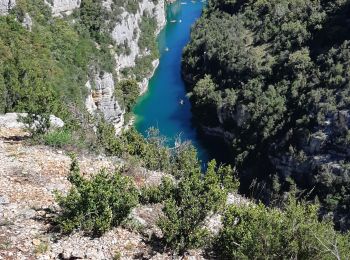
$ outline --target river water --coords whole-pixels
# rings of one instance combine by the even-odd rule
[[[176,136],[180,135],[181,140],[190,140],[197,149],[199,158],[204,162],[209,159],[213,158],[205,147],[208,147],[202,143],[191,120],[192,118],[190,101],[186,98],[185,84],[181,76],[181,65],[182,51],[185,46],[190,40],[190,31],[192,26],[201,15],[205,2],[199,1],[179,0],[167,7],[167,24],[158,37],[158,43],[160,54],[160,63],[149,83],[149,89],[139,100],[134,110],[134,113],[136,117],[135,126],[138,131],[145,135],[148,128],[155,127],[159,129],[161,134],[167,138],[169,146],[174,146],[174,141]]]

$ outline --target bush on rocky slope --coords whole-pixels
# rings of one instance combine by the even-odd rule
[[[77,229],[84,231],[89,234],[100,235],[114,227],[118,226],[123,220],[127,218],[132,209],[138,204],[138,193],[132,181],[129,177],[122,176],[119,172],[111,173],[103,170],[89,179],[82,178],[76,159],[73,159],[69,176],[68,178],[73,187],[70,190],[67,195],[60,194],[56,193],[56,199],[61,209],[57,221],[60,228],[65,234]]]
[[[337,224],[337,228],[346,229],[350,227],[349,203],[350,189],[348,163],[350,159],[348,140],[350,127],[349,76],[349,34],[350,28],[348,23],[350,2],[346,0],[338,1],[312,1],[308,0],[286,1],[282,0],[264,1],[241,1],[222,0],[210,1],[203,15],[193,28],[190,44],[184,49],[183,66],[183,73],[188,82],[195,119],[205,133],[217,135],[226,140],[231,151],[231,157],[240,172],[242,185],[247,193],[254,182],[258,182],[262,190],[256,193],[267,203],[271,202],[275,195],[281,195],[290,190],[290,179],[299,189],[312,191],[310,199],[320,199],[322,212],[331,215]],[[278,182],[280,189],[276,190],[272,187]]]
[[[215,247],[217,252],[221,259],[347,259],[350,254],[350,234],[341,234],[334,231],[332,223],[328,221],[319,222],[318,217],[318,207],[303,202],[299,203],[294,199],[290,198],[289,201],[283,211],[267,208],[261,204],[253,206],[232,206],[228,208],[224,216],[223,227],[217,239]]]

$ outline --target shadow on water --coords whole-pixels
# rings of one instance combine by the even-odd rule
[[[158,37],[158,43],[160,55],[160,63],[149,83],[149,89],[139,100],[134,110],[136,117],[135,126],[138,131],[145,135],[147,130],[151,127],[157,127],[162,135],[168,139],[168,146],[174,146],[175,138],[180,135],[182,140],[190,140],[197,149],[200,159],[204,162],[214,158],[221,162],[227,162],[227,157],[228,153],[224,151],[224,144],[215,138],[201,137],[197,132],[192,121],[191,105],[186,95],[185,84],[181,76],[181,61],[183,49],[190,40],[190,31],[192,26],[201,14],[206,2],[198,1],[181,0],[169,5],[167,9],[167,24]]]

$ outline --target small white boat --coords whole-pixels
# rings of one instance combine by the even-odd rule
[[[174,23],[178,22],[176,21],[178,20],[172,20],[169,22]]]
[[[182,98],[180,101],[180,105],[184,105],[184,100]]]
[[[166,46],[165,51],[167,51],[168,53],[169,49],[168,46],[167,48]]]

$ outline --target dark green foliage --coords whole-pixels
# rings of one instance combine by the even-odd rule
[[[107,53],[102,45],[101,51],[95,47],[93,40],[84,34],[80,34],[69,21],[53,18],[46,4],[42,0],[29,1],[19,0],[12,16],[0,17],[0,51],[1,55],[0,62],[1,66],[0,75],[0,89],[1,93],[0,106],[2,113],[11,112],[28,112],[36,117],[42,114],[41,118],[47,117],[43,114],[54,114],[67,121],[71,120],[67,111],[67,106],[74,106],[82,111],[87,90],[85,86],[88,79],[89,67],[93,62],[98,67],[111,71],[113,66],[109,65],[113,59],[108,49]],[[27,11],[34,21],[32,32],[27,31],[18,21]]]
[[[141,191],[141,197],[140,199],[142,204],[151,203],[160,203],[171,197],[174,193],[175,191],[175,187],[174,180],[169,177],[164,177],[162,180],[161,184],[159,186],[143,187]]]
[[[79,16],[81,23],[89,32],[91,36],[99,42],[103,39],[100,39],[103,37],[105,21],[107,13],[104,9],[100,1],[87,0],[83,0],[80,7],[79,12]]]
[[[218,211],[225,205],[227,195],[227,191],[223,187],[219,176],[216,171],[216,163],[213,161],[208,164],[208,168],[206,172],[203,176],[200,170],[193,169],[192,171],[186,171],[174,188],[170,197],[165,200],[163,211],[165,216],[160,218],[158,224],[163,233],[166,245],[175,251],[182,254],[189,249],[207,246],[211,237],[209,232],[204,226],[204,221],[209,215]]]
[[[232,191],[236,192],[239,184],[231,168],[226,166],[217,167],[215,161],[208,162],[207,172],[203,175],[195,153],[190,153],[191,149],[185,148],[186,153],[181,155],[177,162],[181,161],[185,164],[176,172],[182,174],[177,176],[177,180],[168,178],[164,178],[160,186],[156,187],[147,187],[142,190],[142,203],[157,203],[164,202],[164,206],[163,210],[164,216],[159,219],[158,224],[164,235],[163,239],[166,246],[170,247],[174,251],[182,254],[189,249],[207,246],[212,237],[208,230],[204,226],[204,222],[207,217],[216,212],[223,209],[227,196],[227,186]],[[174,164],[173,168],[177,168]]]
[[[63,147],[66,145],[72,144],[72,135],[70,131],[66,129],[62,129],[64,130],[56,130],[52,132],[49,132],[42,137],[45,144],[49,146],[62,148]]]
[[[61,212],[57,219],[57,221],[62,232],[69,233],[76,229],[80,229],[89,234],[100,235],[113,227],[117,226],[128,216],[132,209],[138,202],[138,193],[131,179],[122,175],[118,172],[112,173],[103,170],[89,179],[83,178],[80,174],[79,167],[75,158],[73,159],[69,179],[73,187],[70,190],[66,196],[61,194],[56,194],[56,200],[61,208]]]
[[[151,170],[165,170],[170,168],[170,151],[164,145],[163,139],[159,135],[158,129],[150,129],[148,138],[145,138],[133,128],[123,133],[119,136],[115,136],[114,126],[101,121],[98,125],[98,131],[97,136],[100,147],[102,147],[108,155],[112,155],[122,157],[132,156],[140,160],[142,165],[143,166]]]
[[[314,205],[309,205],[305,203],[297,203],[295,199],[290,199],[284,211],[267,208],[261,204],[257,205],[237,206],[231,206],[226,212],[224,218],[223,228],[217,240],[216,249],[221,259],[331,259],[348,259],[350,252],[349,250],[350,246],[349,234],[342,234],[335,232],[331,223],[326,221],[318,222],[318,207]]]
[[[2,104],[3,112],[18,111],[27,111],[31,113],[53,112],[57,112],[57,94],[53,88],[53,81],[55,77],[55,73],[58,73],[59,69],[51,58],[49,50],[41,47],[42,42],[27,31],[11,16],[0,17],[0,22],[2,25],[0,28],[0,52],[2,53],[0,61],[2,67],[0,76],[2,85]]]
[[[140,91],[139,86],[137,81],[132,79],[126,79],[119,82],[118,81],[115,91],[117,97],[122,97],[122,101],[121,104],[125,107],[127,112],[130,113],[135,105],[136,101],[140,94]]]
[[[339,113],[349,110],[349,76],[347,72],[349,68],[349,25],[343,22],[349,18],[350,2],[346,0],[340,1],[318,1],[304,0],[288,1],[280,0],[266,1],[214,0],[209,2],[203,16],[195,25],[192,32],[190,44],[184,49],[183,66],[183,74],[188,83],[195,119],[199,125],[207,127],[218,127],[232,135],[225,135],[232,152],[232,160],[240,171],[246,191],[255,178],[265,188],[261,195],[265,201],[272,202],[272,187],[275,180],[279,179],[280,195],[289,190],[289,179],[293,180],[299,189],[313,191],[309,199],[320,199],[322,211],[327,211],[333,214],[339,229],[349,227],[349,209],[348,170],[344,167],[350,160],[349,154],[344,151],[348,149],[349,123],[339,123]],[[314,150],[311,146],[314,137],[323,134],[327,136],[321,148]],[[323,173],[325,167],[329,164],[342,166],[340,170],[333,168]],[[319,166],[318,158],[324,158],[328,156],[324,166]]]
[[[198,161],[197,151],[193,145],[189,143],[181,143],[174,151],[174,155],[171,164],[171,173],[174,177],[178,179],[180,178],[189,172],[197,172],[201,170],[201,165],[199,159]]]

